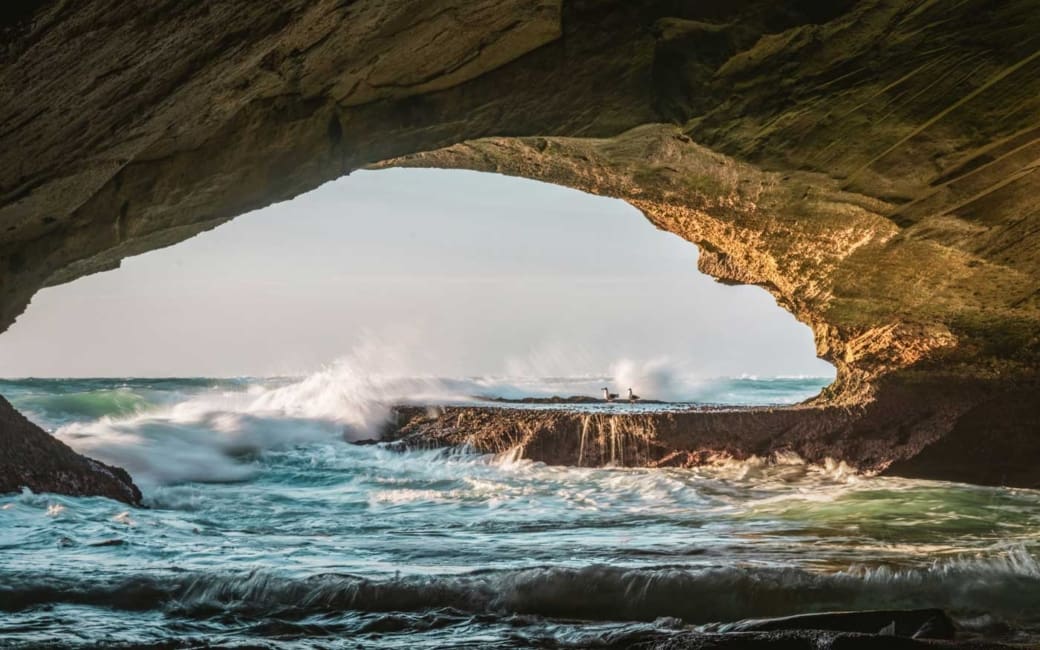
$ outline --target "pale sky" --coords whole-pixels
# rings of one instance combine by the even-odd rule
[[[387,346],[410,367],[396,370],[438,376],[509,375],[566,376],[605,373],[616,360],[665,361],[695,376],[786,375],[832,376],[832,367],[815,358],[811,333],[760,288],[723,286],[696,271],[697,248],[674,235],[656,230],[636,209],[622,202],[523,179],[461,171],[400,169],[352,174],[295,199],[253,212],[176,246],[124,260],[122,268],[42,291],[12,328],[0,337],[0,376],[237,376],[294,375],[313,371],[364,346]]]

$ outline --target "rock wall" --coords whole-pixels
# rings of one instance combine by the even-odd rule
[[[817,402],[857,408],[915,385],[928,400],[952,384],[966,414],[996,393],[1035,390],[1040,350],[1040,26],[1035,0],[924,0],[740,0],[692,2],[673,0],[435,0],[423,3],[331,0],[258,3],[247,0],[183,3],[110,0],[38,0],[0,16],[0,329],[8,327],[40,288],[117,266],[122,258],[183,240],[249,210],[287,199],[363,166],[418,165],[471,168],[526,176],[628,200],[654,223],[699,245],[703,271],[725,282],[762,285],[815,332],[819,355],[838,366],[839,379]],[[1035,422],[1016,422],[1018,441],[1037,431]],[[984,420],[974,424],[972,435],[988,435]]]

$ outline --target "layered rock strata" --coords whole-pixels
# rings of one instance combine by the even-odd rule
[[[838,367],[838,380],[817,399],[817,406],[848,408],[854,417],[880,411],[903,423],[887,465],[901,468],[904,448],[918,446],[931,475],[965,477],[955,453],[971,448],[990,476],[1015,475],[1019,463],[1036,462],[1040,319],[1040,16],[1034,0],[940,2],[891,0],[677,2],[669,0],[433,0],[429,2],[321,1],[177,3],[39,0],[0,12],[0,329],[9,326],[39,289],[117,266],[122,258],[181,241],[255,208],[292,197],[360,167],[405,165],[465,168],[521,175],[627,200],[655,224],[699,246],[701,270],[724,282],[760,285],[815,332],[818,354]],[[828,437],[867,435],[864,426],[836,425]],[[849,439],[835,448],[853,450],[865,445]]]
[[[382,439],[403,448],[467,447],[481,453],[502,454],[549,464],[589,467],[685,467],[756,457],[767,460],[792,454],[820,466],[842,461],[854,472],[1040,489],[1036,460],[1040,455],[1040,440],[1032,426],[1040,420],[1040,403],[1032,399],[1036,387],[982,394],[990,387],[981,381],[975,385],[939,386],[933,385],[883,386],[877,398],[860,405],[804,405],[780,408],[643,411],[622,405],[612,412],[512,406],[397,407]]]

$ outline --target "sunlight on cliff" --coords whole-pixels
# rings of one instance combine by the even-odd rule
[[[833,377],[833,368],[815,358],[812,334],[758,287],[725,287],[696,271],[697,248],[675,236],[652,228],[637,210],[622,202],[538,182],[476,172],[397,169],[354,173],[290,201],[259,210],[181,244],[127,260],[122,269],[92,276],[38,293],[29,310],[0,341],[0,372],[6,376],[162,376],[297,375],[312,372],[369,341],[395,351],[380,358],[380,373],[403,375],[544,377],[606,376],[669,400],[696,393],[695,380],[720,376],[794,376]]]

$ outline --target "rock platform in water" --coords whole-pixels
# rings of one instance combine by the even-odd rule
[[[396,406],[381,439],[407,448],[468,447],[483,453],[511,453],[535,461],[567,466],[688,467],[729,459],[768,458],[780,454],[796,454],[809,463],[843,462],[854,471],[907,477],[1040,489],[1040,475],[1035,470],[1035,459],[1040,457],[1040,436],[1035,435],[1035,423],[1040,421],[1040,404],[1036,387],[1028,383],[1013,389],[976,382],[947,382],[939,383],[889,384],[879,391],[878,398],[864,405],[844,406],[808,403],[791,407],[642,409],[636,404],[614,404],[607,410],[592,410],[579,404],[548,408],[540,404],[453,406]]]

